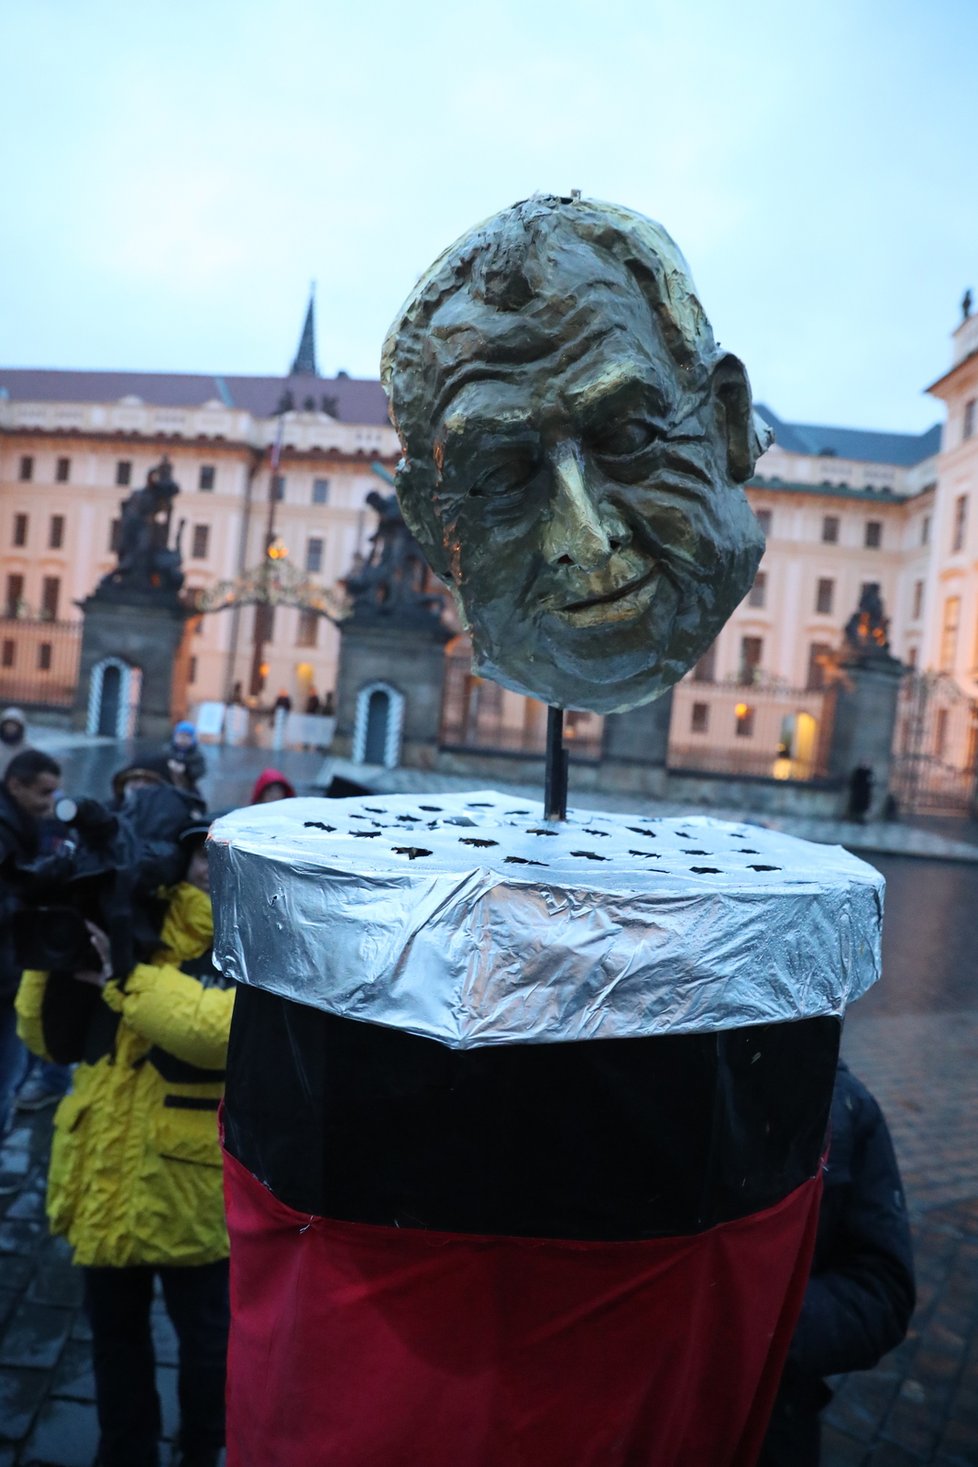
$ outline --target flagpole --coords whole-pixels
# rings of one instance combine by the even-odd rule
[[[262,585],[267,595],[269,573],[271,562],[269,553],[275,541],[276,490],[282,443],[284,413],[279,412],[275,437],[270,454],[268,505],[262,564]],[[264,690],[265,678],[263,671],[266,644],[269,639],[272,610],[267,600],[256,605],[253,652],[250,682],[250,694],[258,698]]]

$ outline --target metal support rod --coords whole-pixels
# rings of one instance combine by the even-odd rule
[[[563,710],[549,705],[547,725],[545,789],[545,819],[562,821],[566,819],[568,783],[568,752],[563,744]]]

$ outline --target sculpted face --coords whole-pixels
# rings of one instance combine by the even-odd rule
[[[620,210],[574,201],[534,199],[493,219],[448,251],[423,278],[388,337],[382,371],[406,454],[397,479],[403,513],[436,570],[451,587],[472,640],[479,674],[559,706],[615,712],[647,702],[675,682],[704,651],[752,582],[764,541],[738,482],[751,473],[756,449],[746,377],[738,361],[717,351],[676,247],[650,222]]]

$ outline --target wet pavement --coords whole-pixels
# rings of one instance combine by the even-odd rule
[[[455,776],[411,769],[361,765],[334,758],[327,751],[212,745],[203,745],[208,767],[201,788],[212,811],[220,812],[248,802],[255,779],[268,765],[282,770],[300,794],[319,794],[335,775],[362,784],[374,793],[461,791],[488,787],[487,778]],[[841,845],[860,853],[913,856],[936,860],[978,863],[978,821],[928,819],[860,824],[839,820],[802,816],[754,815],[742,808],[713,807],[695,812],[732,821],[752,820],[806,840]],[[112,774],[140,755],[161,753],[159,743],[95,739],[54,729],[32,730],[32,738],[61,761],[65,791],[108,799]],[[691,806],[628,795],[575,789],[571,765],[570,804],[577,807],[667,817],[688,815]],[[492,782],[494,787],[522,799],[542,800],[542,785]]]
[[[919,1301],[908,1339],[875,1369],[840,1379],[825,1418],[823,1467],[978,1467],[978,862],[974,833],[946,822],[926,830],[930,858],[906,858],[915,847],[913,826],[851,827],[826,821],[827,838],[858,850],[887,876],[883,981],[850,1010],[843,1045],[851,1066],[877,1096],[890,1123],[906,1189],[915,1239]],[[95,1449],[95,1419],[85,1320],[79,1305],[79,1282],[62,1241],[48,1237],[43,1210],[44,1179],[52,1113],[48,1110],[19,1120],[3,1151],[2,1168],[22,1178],[16,1192],[0,1198],[0,1467],[91,1467]],[[215,809],[244,802],[259,769],[275,763],[305,792],[331,771],[349,773],[315,751],[213,750],[207,792]],[[66,787],[74,793],[105,794],[110,772],[124,762],[118,746],[54,743],[49,746],[62,757]],[[168,1438],[175,1431],[175,1341],[160,1307],[154,1314],[164,1419]],[[375,787],[388,789],[409,774],[376,772]],[[793,834],[793,822],[777,822]]]
[[[824,1467],[903,1467],[924,1462],[940,1467],[974,1467],[978,1462],[978,961],[978,867],[873,856],[887,880],[883,980],[852,1008],[846,1021],[843,1049],[851,1066],[879,1099],[893,1135],[913,1226],[919,1302],[907,1340],[872,1372],[855,1373],[842,1381],[826,1414]]]

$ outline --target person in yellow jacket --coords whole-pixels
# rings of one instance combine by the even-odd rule
[[[99,1467],[158,1467],[161,1424],[149,1311],[156,1277],[179,1340],[180,1467],[214,1467],[224,1442],[224,1383],[228,1322],[227,1253],[217,1115],[223,1087],[233,995],[209,960],[213,933],[204,823],[183,832],[189,860],[186,879],[171,890],[154,961],[138,964],[123,982],[109,977],[109,940],[91,923],[88,927],[104,968],[73,976],[101,990],[87,1022],[73,1087],[56,1111],[46,1204],[52,1230],[65,1235],[85,1273],[85,1301],[91,1325],[100,1435]],[[33,1052],[46,1056],[49,974],[26,971],[17,996],[18,1033]]]

